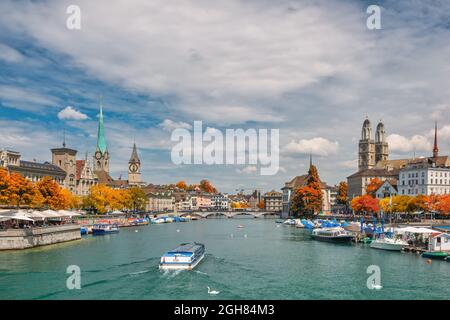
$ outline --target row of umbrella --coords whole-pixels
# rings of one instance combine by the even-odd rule
[[[4,221],[13,219],[17,220],[30,221],[36,221],[43,220],[47,218],[59,218],[79,216],[83,213],[80,211],[58,210],[59,211],[49,210],[42,211],[34,210],[29,211],[20,209],[18,210],[0,210],[0,221]]]

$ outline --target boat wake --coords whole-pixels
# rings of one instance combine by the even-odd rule
[[[186,271],[184,270],[166,270],[168,269],[160,271],[163,273],[162,276],[164,278],[168,278],[170,279],[175,277],[183,271]]]
[[[137,275],[146,273],[150,271],[150,268],[149,270],[145,270],[134,272],[128,274],[132,276],[134,275]]]
[[[200,274],[205,275],[209,275],[207,273],[196,270],[194,270],[194,272]]]

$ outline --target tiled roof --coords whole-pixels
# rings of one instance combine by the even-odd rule
[[[98,179],[98,183],[101,184],[105,184],[110,185],[114,181],[112,177],[105,171],[103,170],[99,170],[101,171],[95,171],[96,176],[97,174]]]
[[[290,182],[285,183],[285,186],[281,189],[287,188],[294,189],[294,190],[307,185],[307,181],[309,177],[310,176],[307,174],[303,175],[294,177]],[[321,188],[324,189],[330,187],[325,183],[321,181],[320,182]]]
[[[398,176],[399,172],[399,169],[390,169],[392,170],[384,169],[379,169],[373,168],[371,169],[364,169],[357,172],[347,177],[347,178],[362,177],[373,177],[377,176],[388,177],[394,177]]]
[[[14,166],[12,165],[8,166],[10,170],[14,170],[17,169],[21,171],[36,171],[45,172],[53,174],[67,175],[65,171],[59,167],[48,162],[40,163],[31,161],[27,161],[21,160],[19,166]]]

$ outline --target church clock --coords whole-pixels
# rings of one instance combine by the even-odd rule
[[[102,155],[100,151],[96,151],[95,153],[95,157],[98,161],[99,160],[102,158]]]
[[[135,163],[129,165],[129,169],[131,173],[135,173],[138,172],[138,168],[137,164],[133,164]]]

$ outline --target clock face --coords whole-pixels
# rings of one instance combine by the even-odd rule
[[[98,160],[100,160],[102,156],[101,153],[102,152],[97,151],[95,154],[95,158]]]
[[[130,172],[134,173],[138,171],[138,166],[136,164],[132,164],[129,166]]]

